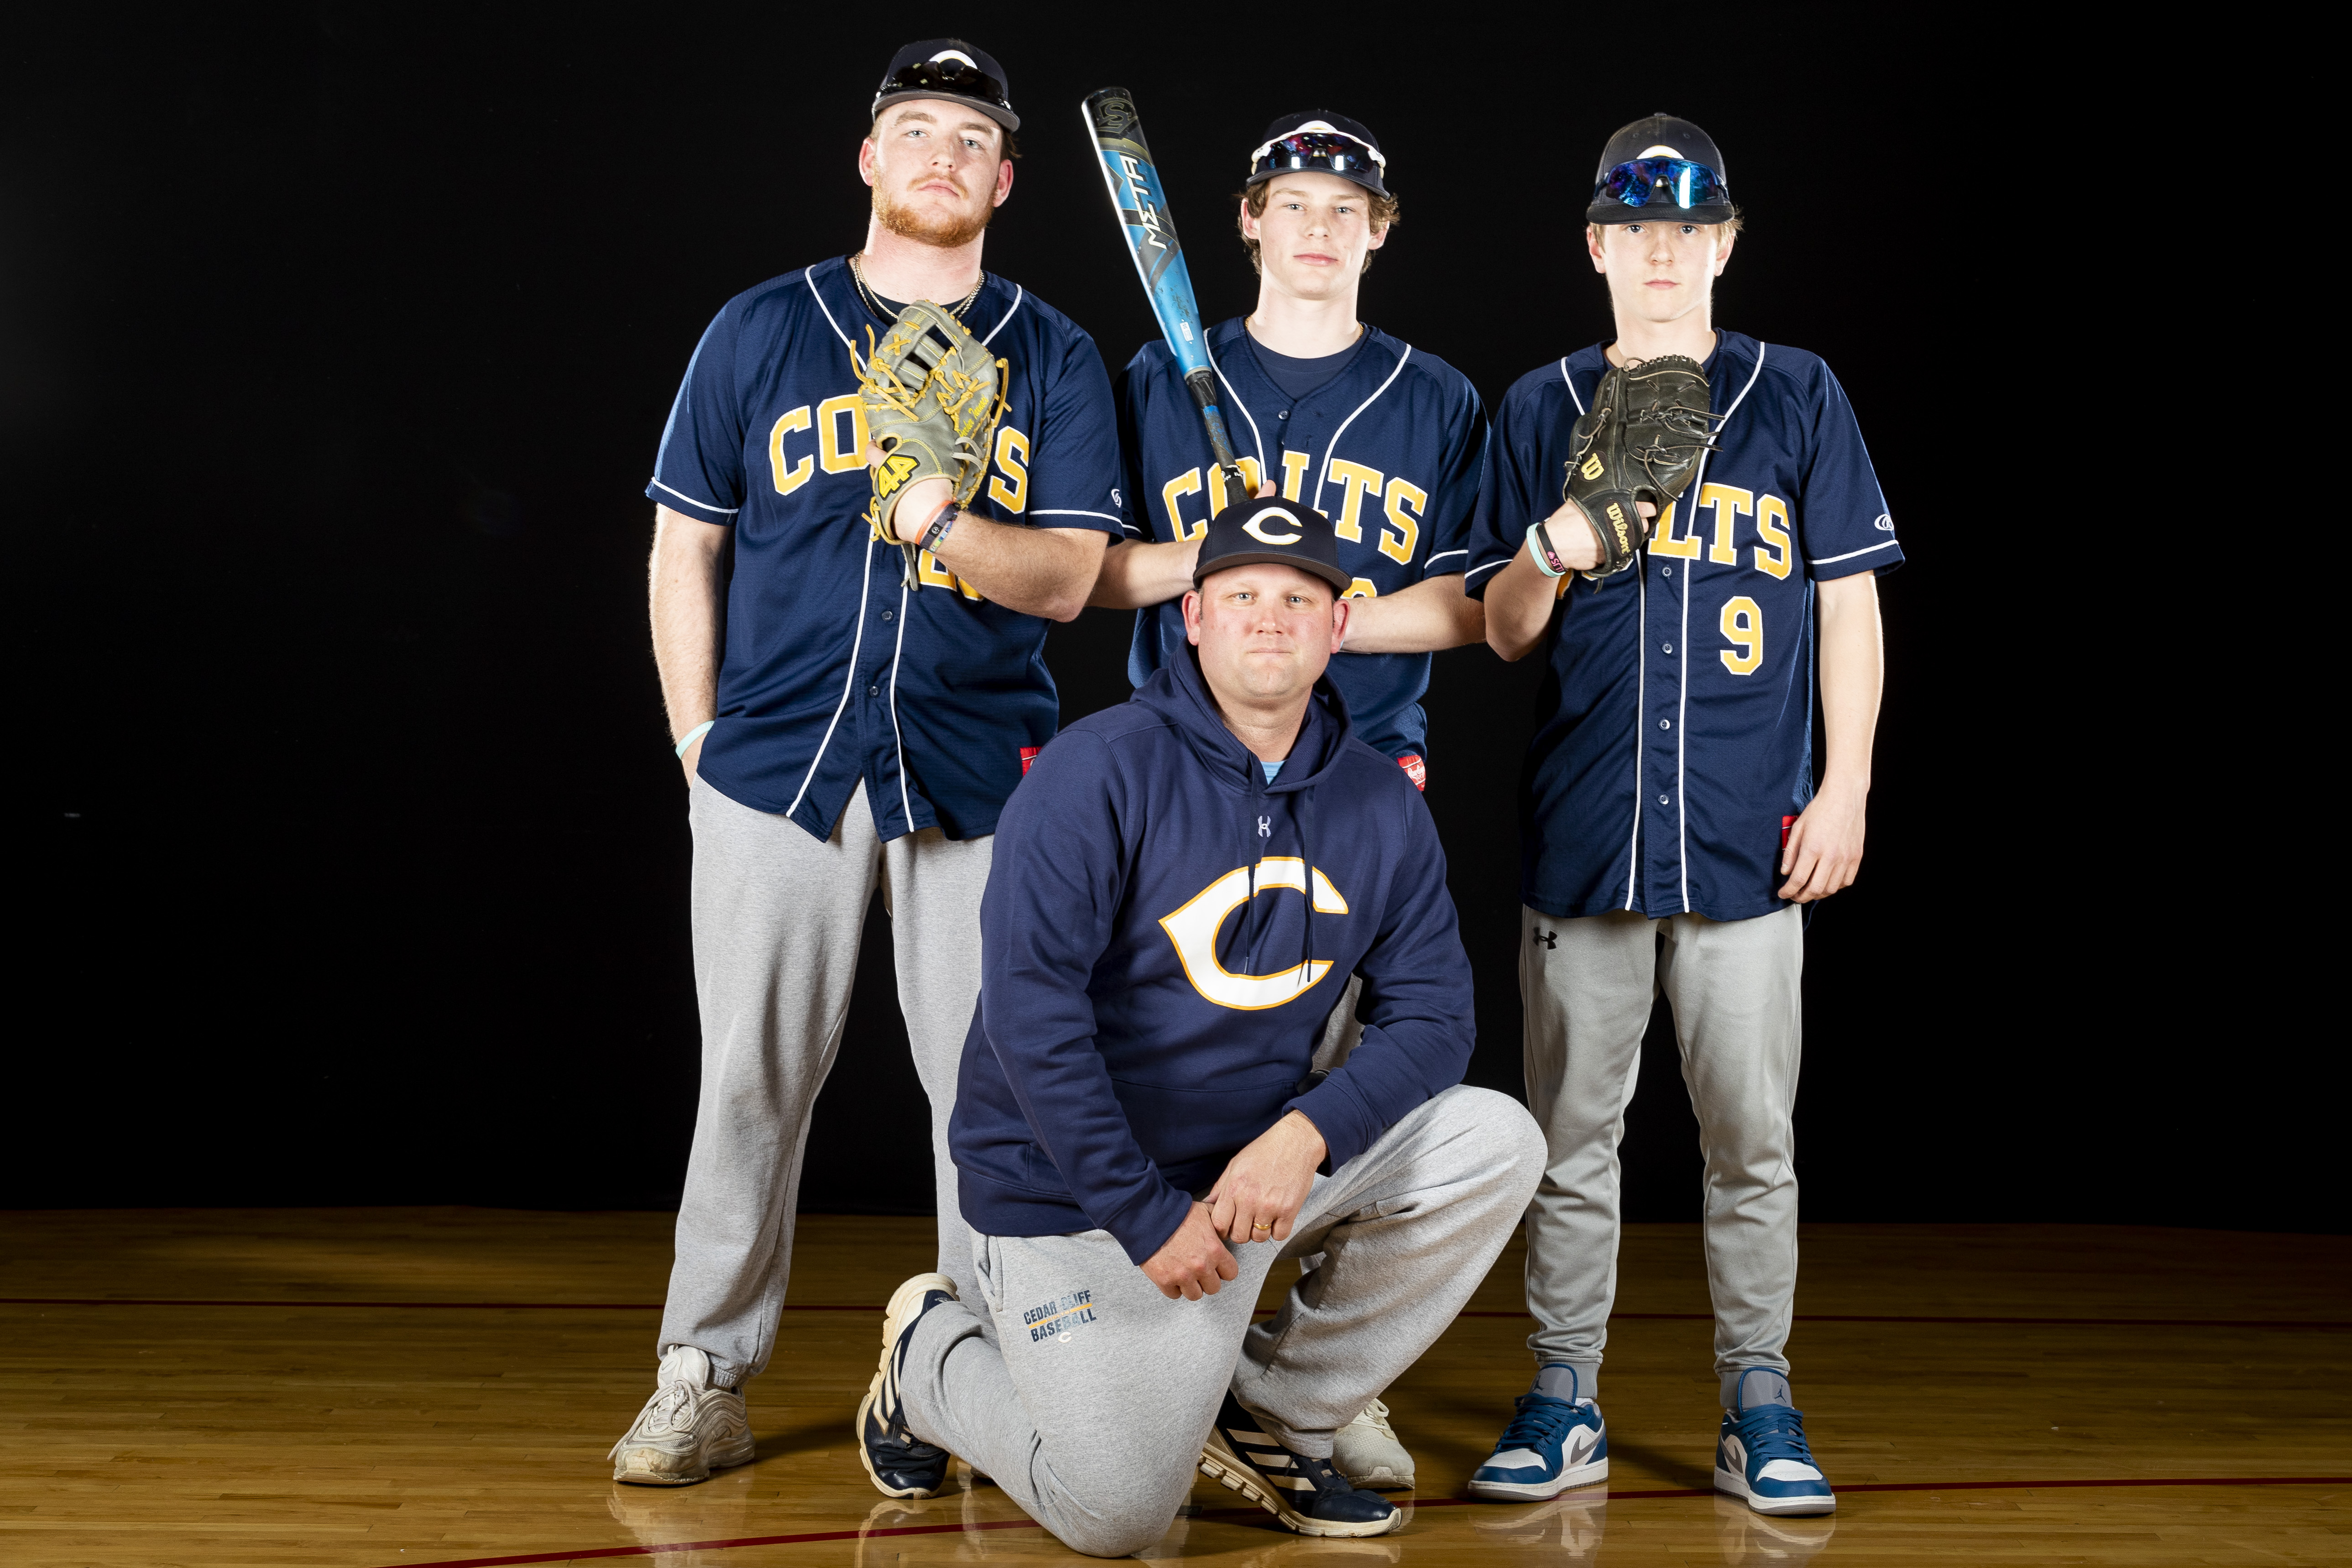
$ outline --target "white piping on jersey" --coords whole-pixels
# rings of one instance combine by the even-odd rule
[[[1633,752],[1635,764],[1633,824],[1629,836],[1629,874],[1623,908],[1632,910],[1640,870],[1639,849],[1641,816],[1643,808],[1642,764],[1645,748],[1641,726],[1646,709],[1646,565],[1635,568],[1643,572],[1643,579],[1637,587],[1637,694]],[[1565,355],[1558,362],[1567,393],[1580,416],[1589,412],[1575,390]],[[1646,549],[1641,553],[1646,561]]]
[[[1252,430],[1254,445],[1263,484],[1267,468],[1262,436],[1246,405],[1226,377],[1209,345],[1207,334],[1203,332],[1202,339],[1202,351],[1234,406],[1238,408]]]
[[[1429,574],[1429,568],[1439,561],[1454,555],[1468,555],[1465,548],[1439,553],[1428,558],[1424,564],[1424,578]]]
[[[1643,762],[1646,748],[1643,725],[1647,711],[1645,700],[1647,633],[1646,626],[1647,552],[1645,548],[1635,569],[1643,574],[1635,587],[1640,602],[1637,611],[1637,695],[1634,744],[1635,776],[1633,825],[1629,835],[1629,873],[1624,909],[1633,910],[1641,868],[1639,852],[1641,818],[1643,805]]]
[[[1878,544],[1825,558],[1807,558],[1807,565],[1818,565],[1833,563],[1884,549],[1895,547],[1897,542],[1891,539]]]
[[[1124,520],[1114,515],[1077,509],[1043,509],[1026,514],[1034,517],[1071,515],[1097,518],[1120,523],[1123,528],[1127,526]]]
[[[832,329],[851,355],[854,368],[856,362],[856,352],[849,339],[840,327],[824,300],[814,280],[814,267],[803,271],[804,280]]]
[[[908,787],[902,735],[896,710],[896,688],[907,621],[907,600],[909,589],[902,574],[900,602],[898,616],[898,636],[894,647],[888,703],[893,730],[894,745],[898,764],[903,817],[908,833],[915,832]],[[868,550],[869,569],[872,552]]]
[[[856,629],[847,679],[844,693],[801,785],[783,815],[790,816],[801,803],[826,749],[854,689],[866,616],[863,612],[870,582],[873,550],[869,547],[866,552],[864,575],[858,598],[859,612],[856,619]],[[904,617],[902,614],[900,617],[902,635]],[[894,689],[895,686],[895,661],[894,658]]]
[[[1328,486],[1329,468],[1339,437],[1357,417],[1383,394],[1402,372],[1410,359],[1412,350],[1412,345],[1407,344],[1395,367],[1376,391],[1353,411],[1337,428],[1327,446],[1326,455],[1318,481],[1314,502],[1315,510],[1321,510],[1320,501],[1321,490]]]
[[[1567,387],[1569,395],[1580,416],[1587,411],[1577,395],[1569,375],[1567,356],[1563,356],[1558,363],[1564,384]],[[1474,577],[1485,572],[1496,570],[1507,564],[1516,555],[1516,551],[1513,556],[1505,558],[1504,560],[1478,566],[1465,574],[1466,589],[1469,578]],[[1637,813],[1639,807],[1638,794],[1637,790]],[[1638,742],[1637,744],[1637,771],[1638,767]]]
[[[1013,319],[1025,298],[1025,291],[1016,283],[1016,298],[1005,315],[985,338],[981,341],[983,347],[992,342],[993,338]]]
[[[694,505],[713,511],[731,515],[736,514],[740,509],[717,507],[695,499],[662,482],[656,477],[651,481],[656,487]]]
[[[1686,720],[1689,650],[1688,624],[1689,595],[1694,573],[1686,564],[1682,600],[1681,677],[1677,697],[1677,767],[1675,796],[1679,885],[1684,912],[1689,912],[1686,839]],[[1766,356],[1766,346],[1759,339],[1756,363],[1749,378],[1716,426],[1718,437],[1759,378]],[[1696,499],[1701,492],[1709,449],[1703,449],[1686,493]],[[1690,525],[1696,533],[1696,499]]]

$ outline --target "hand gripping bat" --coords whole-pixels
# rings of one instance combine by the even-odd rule
[[[1107,87],[1087,95],[1083,105],[1089,133],[1099,157],[1106,184],[1150,303],[1187,387],[1199,408],[1229,504],[1250,495],[1219,405],[1217,374],[1209,361],[1189,272],[1134,104],[1125,88]]]

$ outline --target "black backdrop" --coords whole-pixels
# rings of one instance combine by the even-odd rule
[[[520,11],[333,4],[205,15],[79,12],[0,64],[0,454],[12,523],[14,1012],[0,1205],[469,1203],[656,1207],[675,1201],[692,1121],[698,1054],[684,913],[687,831],[644,631],[645,476],[676,381],[704,322],[735,291],[858,242],[866,194],[852,167],[869,88],[899,37],[968,29],[1008,64],[1027,152],[986,258],[1092,329],[1114,368],[1152,331],[1081,138],[1080,94],[1121,80],[1143,108],[1211,320],[1246,309],[1254,284],[1227,225],[1243,153],[1276,110],[1325,101],[1382,132],[1405,218],[1366,285],[1365,315],[1466,371],[1491,402],[1526,368],[1606,333],[1605,295],[1579,253],[1575,220],[1595,147],[1618,122],[1662,108],[1696,118],[1724,146],[1751,224],[1719,293],[1721,322],[1824,354],[1858,406],[1912,563],[1883,584],[1891,664],[1864,874],[1811,928],[1801,1151],[1811,1218],[2110,1219],[2329,1230],[2306,1037],[2259,985],[2222,999],[2198,961],[2240,892],[2179,889],[2214,742],[2233,721],[2186,689],[2165,553],[2087,538],[2098,518],[2044,437],[2053,395],[1999,392],[2050,346],[2053,274],[2112,262],[2020,242],[2050,94],[1978,13],[1678,8],[1643,20],[1370,9],[1228,38],[1049,16],[856,25],[799,6]],[[1431,791],[1480,985],[1475,1082],[1517,1087],[1514,789],[1533,675],[1468,648],[1436,662]],[[873,943],[813,1142],[806,1207],[921,1209],[923,1121],[880,948]],[[1627,1149],[1632,1217],[1695,1217],[1699,1165],[1666,1035],[1654,1027]],[[1092,611],[1047,642],[1067,718],[1123,699],[1125,617]],[[2061,572],[2012,565],[2020,538],[2060,543]]]

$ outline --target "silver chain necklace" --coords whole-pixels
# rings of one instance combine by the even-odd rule
[[[864,275],[860,253],[851,253],[847,258],[848,266],[862,301],[877,320],[888,322],[897,321],[895,314],[884,311]],[[965,311],[973,303],[986,280],[986,273],[982,271],[971,289],[960,303],[950,309],[950,314],[960,321]]]

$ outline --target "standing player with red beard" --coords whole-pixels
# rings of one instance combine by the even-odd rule
[[[657,503],[650,603],[656,664],[690,802],[694,957],[704,1045],[698,1120],[678,1222],[656,1393],[611,1454],[617,1481],[683,1485],[752,1458],[741,1385],[768,1364],[786,1288],[800,1171],[811,1109],[838,1047],[867,902],[878,883],[892,918],[899,999],[933,1119],[941,1269],[971,1293],[977,1286],[945,1139],[960,1056],[980,984],[980,905],[1000,810],[1057,721],[1057,694],[1041,658],[1048,622],[1076,617],[1121,525],[1115,418],[1107,373],[1088,335],[1016,285],[981,269],[985,227],[1013,185],[1015,115],[999,64],[971,45],[942,38],[901,48],[877,94],[857,163],[874,205],[863,249],[765,282],[726,304],[696,347],[662,437],[648,496]],[[967,509],[953,508],[944,479],[907,486],[874,533],[858,365],[907,300],[941,304],[1008,365],[984,482]]]

